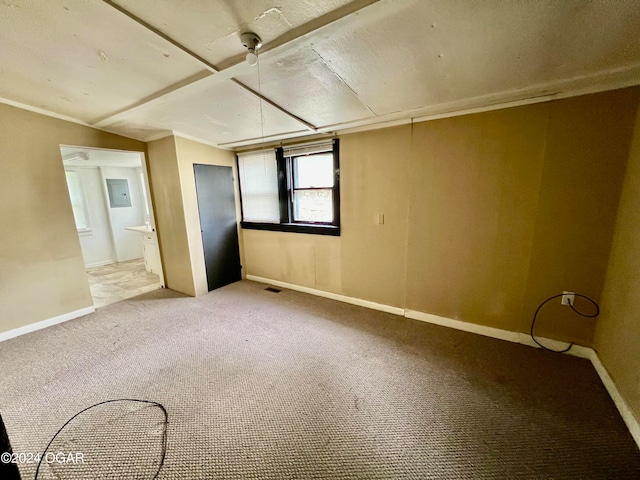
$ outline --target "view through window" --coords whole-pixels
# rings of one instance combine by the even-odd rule
[[[84,198],[84,194],[79,176],[77,171],[65,170],[65,174],[75,220],[77,230],[84,230],[89,228],[85,205]]]
[[[238,172],[240,179],[240,187],[242,210],[242,224],[243,228],[332,235],[340,235],[339,142],[338,138],[312,143],[295,145],[238,154]]]

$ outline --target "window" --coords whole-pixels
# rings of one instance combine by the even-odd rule
[[[272,148],[261,151],[238,155],[238,168],[242,202],[243,220],[249,222],[257,222],[280,223],[278,181],[278,177],[275,152]]]
[[[340,235],[339,154],[339,140],[328,141],[239,154],[238,159],[242,212],[242,228],[272,230],[330,235]]]
[[[84,197],[84,193],[80,177],[77,171],[71,170],[65,170],[65,174],[74,216],[77,230],[80,231],[84,231],[89,230],[89,226]]]
[[[333,170],[333,153],[321,153],[312,155],[291,157],[293,218],[294,222],[317,223],[331,223],[333,219],[332,190],[334,185]]]

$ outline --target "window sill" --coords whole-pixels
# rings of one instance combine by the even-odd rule
[[[240,226],[244,229],[249,229],[275,231],[295,233],[299,233],[334,236],[340,236],[340,227],[333,225],[310,224],[292,223],[268,223],[246,222],[242,221]]]

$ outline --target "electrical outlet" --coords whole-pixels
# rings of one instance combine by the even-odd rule
[[[575,292],[563,291],[562,302],[561,304],[566,306],[573,305],[574,305],[575,296]]]

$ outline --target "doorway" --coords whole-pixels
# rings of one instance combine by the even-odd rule
[[[150,198],[145,157],[144,153],[61,145],[60,150],[72,207],[94,305],[99,307],[156,289],[164,287],[164,280],[157,241],[154,216]]]
[[[209,291],[232,283],[241,280],[241,269],[232,171],[231,167],[198,164],[194,164],[194,171],[201,230],[204,252],[208,287]]]

